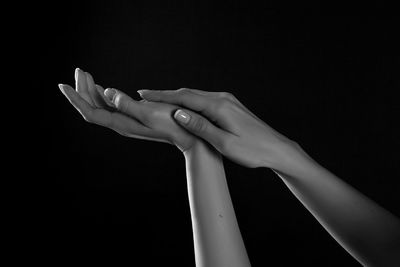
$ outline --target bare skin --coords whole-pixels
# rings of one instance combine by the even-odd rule
[[[75,73],[76,85],[76,91],[71,86],[63,84],[59,85],[60,89],[70,102],[83,117],[86,121],[109,128],[119,133],[124,136],[135,138],[168,143],[176,145],[182,152],[194,145],[198,139],[183,129],[171,118],[171,114],[177,109],[177,105],[151,102],[143,100],[139,101],[134,100],[119,90],[113,89],[104,90],[100,85],[95,84],[92,76],[88,73],[81,70],[77,69]],[[112,101],[104,94],[113,90],[118,92]]]
[[[250,264],[240,232],[226,182],[222,158],[218,151],[184,129],[175,122],[172,116],[178,107],[172,104],[145,101],[147,100],[136,101],[117,89],[104,90],[100,85],[96,85],[90,73],[77,69],[75,73],[76,85],[76,91],[70,86],[62,84],[59,85],[61,91],[86,121],[112,129],[124,136],[173,144],[181,150],[185,158],[189,201],[192,220],[196,267],[211,266],[248,267]]]
[[[398,218],[321,166],[314,160],[295,142],[280,134],[252,113],[231,94],[223,92],[208,92],[199,90],[183,88],[184,89],[159,91],[151,90],[140,90],[139,92],[144,100],[173,104],[181,106],[180,111],[175,112],[174,117],[182,127],[213,145],[220,153],[237,163],[249,167],[267,167],[275,171],[291,191],[340,245],[349,253],[362,264],[368,266],[400,266],[400,222]]]
[[[113,97],[110,90],[103,91],[102,87],[94,85],[90,75],[86,73],[84,80],[81,72],[77,70],[77,92],[67,85],[61,85],[60,89],[87,121],[108,127],[126,136],[175,144],[183,153],[187,162],[188,190],[192,217],[196,262],[197,266],[232,266],[235,261],[240,266],[248,266],[249,262],[240,234],[229,195],[225,185],[225,176],[218,152],[239,164],[249,167],[267,167],[275,171],[292,192],[340,245],[361,263],[367,266],[400,266],[400,224],[399,219],[321,166],[314,160],[295,142],[280,134],[252,113],[231,94],[222,92],[209,92],[191,89],[182,89],[170,91],[159,91],[143,90],[139,92],[145,101],[135,101],[119,91]],[[226,231],[217,231],[220,220],[228,217]],[[153,102],[158,102],[169,106],[159,106]],[[209,171],[203,171],[209,166],[215,166]],[[206,190],[211,184],[215,191]],[[204,141],[208,142],[215,150],[206,145]],[[186,115],[178,112],[178,106]],[[225,244],[231,244],[226,252]],[[92,94],[97,91],[101,97]],[[213,240],[217,235],[219,240]]]

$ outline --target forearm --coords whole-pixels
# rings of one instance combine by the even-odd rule
[[[286,158],[282,160],[283,164],[278,162],[274,170],[294,194],[332,236],[352,255],[363,264],[371,266],[391,266],[400,263],[400,224],[397,218],[374,202],[321,166],[305,153],[298,145],[293,149],[292,153],[288,153]]]
[[[205,266],[209,267],[216,266],[228,266],[232,267],[237,266],[250,266],[250,264],[240,232],[231,200],[226,180],[222,159],[218,152],[212,148],[207,144],[201,143],[185,153],[186,167],[188,191],[193,229],[196,264],[197,267]]]

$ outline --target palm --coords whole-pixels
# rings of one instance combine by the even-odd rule
[[[113,105],[104,95],[104,89],[100,86],[95,84],[90,74],[79,70],[75,74],[76,84],[76,92],[71,86],[63,85],[60,88],[64,94],[75,108],[79,111],[86,121],[100,125],[111,129],[125,136],[135,138],[175,144],[182,152],[192,146],[198,139],[178,125],[172,118],[173,113],[178,107],[171,104],[155,102],[149,102],[145,100],[138,101],[132,100],[137,103],[140,102],[140,111],[138,116],[126,115],[116,110]]]

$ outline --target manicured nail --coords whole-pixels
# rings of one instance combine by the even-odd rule
[[[68,97],[66,94],[64,87],[65,89],[65,85],[63,84],[58,84],[58,86],[60,90],[62,93],[63,94]]]
[[[190,120],[190,115],[181,110],[177,110],[174,115],[174,118],[180,122],[185,123],[183,124],[187,124]]]
[[[142,95],[144,94],[150,91],[151,90],[146,89],[142,89],[137,91],[140,96],[144,96]]]
[[[78,74],[80,70],[81,69],[77,68],[75,70],[75,79],[79,78],[78,77]]]
[[[112,102],[114,97],[116,93],[116,90],[115,89],[111,89],[107,88],[104,92],[105,96]]]

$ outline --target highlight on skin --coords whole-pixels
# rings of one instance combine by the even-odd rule
[[[196,266],[250,266],[250,262],[241,236],[227,185],[222,159],[223,156],[243,166],[251,168],[271,168],[294,195],[336,241],[351,255],[362,264],[368,266],[400,266],[400,222],[398,218],[322,166],[302,149],[299,144],[278,132],[250,111],[232,94],[224,92],[209,92],[196,89],[183,88],[176,90],[139,90],[142,101],[136,101],[117,89],[104,90],[100,85],[96,85],[90,74],[77,68],[75,72],[76,91],[71,86],[60,84],[60,89],[85,120],[111,129],[125,136],[135,138],[168,143],[176,146],[182,151],[185,158],[188,191],[194,241]]]

